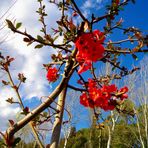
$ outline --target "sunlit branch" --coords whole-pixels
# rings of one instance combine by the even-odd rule
[[[120,44],[125,42],[129,42],[138,41],[138,39],[123,39],[125,40],[115,41],[117,42],[105,43],[106,44]]]
[[[105,49],[105,51],[112,53],[121,53],[126,54],[139,53],[147,53],[148,51],[148,49],[139,49],[138,51],[134,51],[134,52],[131,50],[132,51],[128,50],[117,50],[109,49]]]
[[[67,31],[68,32],[70,32],[69,28],[68,28],[64,22],[64,18],[65,16],[64,12],[65,4],[64,0],[63,0],[62,11],[62,15],[61,20],[63,25]]]

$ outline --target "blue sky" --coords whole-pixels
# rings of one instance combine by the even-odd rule
[[[49,63],[49,57],[51,52],[55,52],[52,49],[46,48],[42,50],[34,50],[32,46],[27,47],[22,41],[22,36],[17,35],[10,32],[5,27],[4,32],[9,32],[9,40],[3,44],[2,44],[0,48],[3,48],[3,54],[9,54],[15,57],[16,61],[13,65],[12,70],[14,78],[18,72],[24,72],[27,77],[27,83],[23,86],[21,90],[21,94],[26,103],[34,104],[30,106],[35,106],[35,100],[36,96],[40,97],[44,95],[45,96],[49,94],[52,90],[54,86],[50,86],[43,75],[45,75],[45,71],[42,66],[43,63]],[[39,28],[42,27],[38,23],[37,19],[39,18],[35,12],[38,7],[36,0],[18,0],[17,2],[7,15],[0,21],[1,26],[6,18],[10,18],[10,19],[14,18],[19,21],[23,22],[23,25],[28,31],[34,35],[38,33]],[[122,17],[124,21],[123,25],[126,27],[129,26],[134,26],[140,28],[148,35],[148,0],[137,0],[136,4],[130,4],[124,8],[126,10],[120,13],[119,18]],[[15,96],[15,94],[7,88],[1,87],[0,92],[0,109],[4,111],[2,113],[0,116],[3,120],[0,124],[0,130],[4,130],[6,127],[6,119],[12,118],[12,113],[14,114],[19,111],[19,108],[10,107],[10,105],[5,103],[6,99],[11,96]],[[76,2],[80,5],[81,9],[87,17],[90,15],[93,10],[95,14],[103,15],[104,10],[104,6],[110,2],[109,0],[103,0],[105,1],[97,0],[77,0]],[[47,8],[49,15],[47,19],[49,26],[56,27],[56,21],[60,16],[60,12],[57,11],[57,8],[52,5],[48,5]],[[14,0],[1,0],[0,11],[0,16],[13,4]],[[139,56],[139,61],[135,62],[130,57],[126,57],[124,64],[128,66],[134,63],[138,65],[139,62],[143,57],[143,54]],[[85,127],[89,125],[89,121],[87,122],[82,120],[77,128]],[[112,41],[116,41],[120,38],[118,32],[116,35],[111,36]],[[69,83],[76,85],[76,81],[77,77]],[[83,107],[82,112],[89,111]],[[99,25],[98,23],[98,29],[100,29],[103,22]],[[88,74],[84,74],[87,80]],[[82,108],[82,105],[78,105],[79,108]],[[97,4],[99,7],[99,9],[96,9]],[[60,38],[57,42],[61,42]],[[48,0],[45,0],[46,5]],[[0,35],[0,40],[2,37]],[[82,117],[85,118],[87,117]]]

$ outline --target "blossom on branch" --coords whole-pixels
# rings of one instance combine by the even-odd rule
[[[58,74],[58,69],[57,71],[56,67],[51,68],[53,67],[49,67],[47,73],[46,77],[49,82],[55,82],[57,80],[59,75]]]
[[[99,107],[105,110],[105,111],[110,110],[116,109],[115,108],[117,104],[116,101],[118,100],[122,100],[127,98],[129,96],[126,94],[128,90],[128,88],[126,87],[121,88],[118,92],[117,86],[116,88],[115,84],[111,85],[104,85],[100,88],[94,80],[90,79],[88,79],[88,84],[87,86],[88,92],[83,92],[81,96],[80,97],[80,104],[85,105],[83,106],[92,108],[96,107]],[[119,93],[121,93],[121,95],[115,95]]]
[[[103,59],[104,51],[105,51],[103,46],[102,43],[104,42],[105,38],[104,33],[99,31],[100,30],[95,30],[95,31],[88,33],[84,33],[79,36],[78,37],[75,42],[75,45],[78,50],[78,52],[76,56],[76,60],[79,62],[80,66],[80,68],[78,72],[80,75],[83,71],[84,72],[91,68],[92,62],[95,62],[101,59],[102,57]]]
[[[122,93],[120,99],[121,97],[121,100],[128,98],[128,95],[126,93],[128,92],[128,88],[126,87],[122,87],[124,88],[121,88],[119,92]]]

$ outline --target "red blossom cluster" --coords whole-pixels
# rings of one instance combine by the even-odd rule
[[[78,50],[78,52],[76,58],[80,65],[80,68],[78,72],[80,75],[83,71],[84,72],[91,68],[92,62],[95,62],[100,59],[103,58],[104,51],[105,51],[103,46],[102,43],[104,42],[105,38],[104,33],[99,31],[100,30],[96,30],[94,31],[89,33],[85,33],[81,34],[77,39],[76,38],[75,45]]]
[[[88,87],[87,85],[88,92],[83,92],[81,96],[80,97],[80,104],[85,105],[83,106],[92,108],[96,107],[99,107],[105,110],[105,111],[110,110],[116,109],[115,108],[117,104],[116,103],[116,102],[118,99],[122,100],[127,98],[129,96],[126,93],[128,92],[128,88],[126,87],[124,87],[119,90],[117,88],[114,84],[112,85],[105,85],[100,88],[94,80],[90,79],[88,79]]]
[[[46,77],[49,82],[55,82],[57,80],[59,75],[58,74],[58,69],[57,71],[56,67],[51,68],[53,67],[49,67],[47,73]]]

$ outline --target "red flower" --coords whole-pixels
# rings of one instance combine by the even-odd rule
[[[88,97],[88,96],[85,92],[81,94],[83,95],[80,96],[80,104],[84,105],[86,107],[94,108],[93,101],[91,101]]]
[[[76,39],[75,44],[75,45],[78,50],[78,54],[77,52],[76,58],[80,65],[80,69],[78,73],[81,74],[81,73],[86,71],[91,68],[92,62],[96,62],[96,61],[101,59],[102,58],[103,58],[104,51],[104,47],[102,45],[103,41],[104,43],[105,38],[104,33],[103,33],[98,30],[93,31],[95,32],[88,33],[84,33]]]
[[[89,91],[91,89],[97,88],[97,84],[94,80],[89,78],[88,81],[88,87]]]
[[[104,33],[99,31],[100,30],[95,30],[94,32],[93,30],[94,37],[96,37],[98,41],[98,43],[99,41],[101,45],[104,41],[105,39]]]
[[[81,73],[86,71],[91,68],[92,64],[92,62],[91,61],[87,61],[83,63],[82,62],[82,66],[80,63],[80,67],[78,71],[78,74],[82,74]]]
[[[125,94],[128,90],[128,88],[126,87],[124,87],[119,90],[117,89],[116,85],[112,84],[114,85],[106,85],[102,86],[102,88],[99,87],[96,82],[92,79],[88,79],[88,82],[87,87],[88,91],[87,93],[83,93],[80,97],[80,103],[86,107],[92,107],[90,108],[99,107],[106,111],[108,110],[112,110],[115,109],[116,105],[117,105],[116,103],[116,99],[119,99],[114,95],[118,92],[122,93],[121,94],[118,98],[122,100],[128,97],[128,96],[129,95]]]
[[[55,82],[58,78],[58,70],[54,67],[52,67],[54,68],[50,67],[47,72],[47,73],[46,77],[49,82]]]

